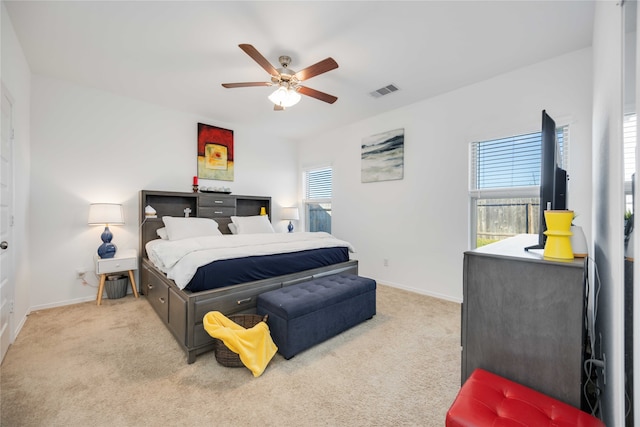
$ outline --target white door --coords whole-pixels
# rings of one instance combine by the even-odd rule
[[[3,359],[13,339],[12,334],[14,290],[12,255],[11,243],[13,219],[12,211],[13,197],[12,169],[13,161],[12,149],[13,139],[12,114],[12,104],[3,86],[1,106],[1,120],[0,127],[1,131],[0,158],[0,361]]]

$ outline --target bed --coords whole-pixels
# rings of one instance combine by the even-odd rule
[[[140,252],[141,256],[140,289],[165,325],[185,351],[188,363],[193,363],[198,355],[214,349],[214,341],[203,328],[202,320],[207,311],[219,311],[226,315],[255,312],[256,298],[261,293],[328,275],[339,273],[358,274],[358,261],[349,259],[349,246],[336,246],[335,242],[307,243],[305,233],[274,233],[270,236],[251,233],[255,224],[265,225],[262,220],[271,216],[271,197],[205,193],[187,193],[141,190],[140,195]],[[202,235],[181,239],[169,239],[165,234],[169,228],[174,233],[192,233],[194,223],[203,223]],[[180,267],[176,274],[174,260],[192,258],[196,260],[190,263],[198,266]],[[166,266],[157,259],[158,248],[170,253]],[[205,225],[213,222],[206,219],[213,219],[221,236],[217,238],[213,230],[209,236]],[[167,216],[179,224],[188,223],[190,227],[166,227]],[[242,225],[245,233],[234,234],[232,217]],[[148,205],[156,211],[155,217],[149,217],[144,213]],[[293,246],[278,253],[278,244],[290,245],[293,240]],[[212,255],[214,261],[204,263],[204,258]],[[182,221],[186,214],[194,220]],[[330,237],[312,236],[317,240]],[[268,247],[274,239],[276,247]],[[163,240],[178,241],[175,245]],[[260,219],[261,210],[267,215]],[[231,249],[224,248],[231,241]],[[170,252],[178,247],[176,255]],[[258,253],[250,252],[260,247]]]

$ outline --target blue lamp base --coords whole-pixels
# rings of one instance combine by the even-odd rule
[[[287,228],[288,228],[288,232],[291,233],[293,232],[294,228],[294,227],[291,221],[290,221]]]
[[[113,236],[107,225],[104,231],[101,235],[101,238],[103,242],[99,247],[97,251],[98,254],[101,259],[108,258],[113,258],[116,252],[117,248],[111,241]]]

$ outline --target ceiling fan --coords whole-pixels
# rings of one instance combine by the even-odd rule
[[[300,71],[296,72],[288,68],[291,61],[290,56],[280,56],[279,60],[281,67],[277,69],[271,65],[267,59],[262,55],[251,44],[241,44],[238,46],[271,75],[271,81],[261,82],[223,83],[222,86],[226,88],[232,88],[262,86],[277,86],[277,90],[268,97],[274,104],[274,110],[282,110],[296,104],[300,99],[300,94],[312,97],[328,103],[333,104],[338,98],[332,95],[301,85],[300,83],[311,78],[339,67],[336,61],[330,57],[323,60]]]

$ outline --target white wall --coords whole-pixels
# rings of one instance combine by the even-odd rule
[[[640,9],[635,3],[636,16],[634,17],[636,32],[635,30],[636,39],[630,43],[634,46],[635,50],[633,56],[635,59],[635,78],[632,85],[635,89],[634,97],[635,101],[635,109],[636,115],[640,110],[640,87],[637,83],[640,79],[640,56],[638,52],[640,45],[640,32],[637,31],[637,26],[640,21]],[[632,407],[634,418],[640,417],[640,375],[636,367],[636,372],[631,379],[627,377],[627,381],[632,381],[633,401],[629,403]],[[633,268],[633,292],[632,307],[640,307],[640,263],[634,263]],[[640,340],[634,339],[632,346],[633,358],[632,360],[633,366],[640,367]],[[640,316],[633,314],[632,331],[636,331],[635,336],[640,329]],[[640,170],[640,145],[636,145],[635,161],[636,171]],[[634,238],[632,249],[634,254],[640,253],[640,239]],[[640,186],[635,185],[634,200],[640,200]],[[640,123],[636,122],[636,135],[640,135]],[[628,83],[625,80],[625,89]],[[634,313],[639,313],[637,308]],[[631,326],[625,324],[625,328]],[[628,5],[629,4],[625,4],[625,9]]]
[[[114,237],[113,242],[120,248],[138,248],[138,198],[140,189],[179,191],[191,191],[192,178],[196,173],[196,147],[197,123],[201,122],[234,130],[235,154],[235,182],[200,180],[200,185],[230,187],[235,194],[272,196],[274,225],[283,232],[287,223],[278,220],[280,207],[289,205],[295,198],[297,186],[297,157],[295,145],[263,134],[254,135],[248,126],[219,123],[212,119],[200,117],[50,78],[34,75],[32,79],[30,219],[31,307],[35,309],[95,299],[97,279],[94,274],[89,274],[89,287],[76,278],[76,268],[93,269],[93,255],[100,243],[101,228],[87,226],[88,207],[91,202],[124,203],[126,225],[111,227]]]
[[[570,173],[568,207],[579,214],[577,222],[585,229],[590,240],[591,214],[591,84],[592,57],[590,49],[585,49],[482,82],[465,88],[332,131],[303,142],[300,146],[300,167],[331,162],[334,169],[334,193],[332,209],[332,231],[338,237],[350,241],[356,248],[362,275],[373,277],[382,283],[455,301],[462,301],[462,268],[463,252],[469,248],[468,145],[473,141],[540,130],[541,109],[546,109],[559,125],[571,124]],[[405,167],[403,180],[362,184],[360,177],[360,146],[363,137],[397,128],[405,128]],[[383,266],[383,259],[388,259],[388,267]]]
[[[598,269],[601,287],[596,328],[598,340],[596,344],[596,357],[601,360],[606,356],[606,383],[603,377],[598,379],[602,390],[602,419],[608,426],[624,426],[625,401],[624,392],[624,263],[623,221],[625,208],[623,185],[624,179],[622,125],[622,59],[622,10],[617,1],[597,2],[594,21],[593,56],[594,60],[593,83],[593,198],[599,202],[593,205],[594,258]]]
[[[29,290],[31,264],[29,255],[30,253],[28,215],[29,207],[28,203],[30,180],[30,69],[16,36],[4,4],[1,3],[1,51],[2,55],[0,75],[2,83],[2,90],[7,91],[13,102],[13,116],[12,120],[14,130],[13,163],[14,182],[13,197],[13,214],[14,218],[13,233],[13,239],[10,243],[13,256],[11,267],[15,274],[14,312],[11,316],[10,323],[12,340],[16,336],[24,321],[30,307]]]

